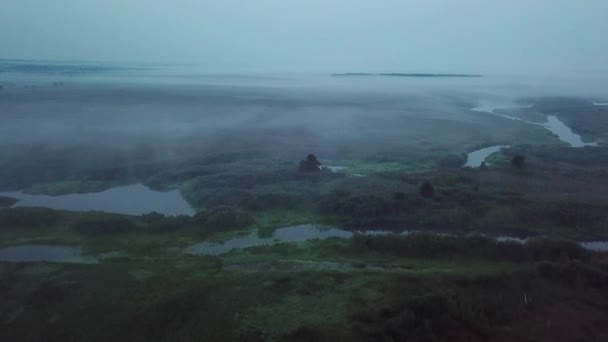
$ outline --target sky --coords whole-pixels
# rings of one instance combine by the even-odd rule
[[[608,54],[608,0],[377,0],[171,0],[0,0],[0,58],[184,64],[200,65],[209,69],[305,72],[449,72],[468,73],[541,71],[546,72],[581,72],[606,71],[608,67],[605,62]]]

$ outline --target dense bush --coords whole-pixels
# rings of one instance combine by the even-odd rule
[[[606,205],[569,201],[562,201],[560,202],[537,203],[523,207],[520,217],[522,223],[531,224],[545,223],[565,227],[575,228],[578,230],[583,230],[598,224],[606,218],[606,213],[608,209]]]
[[[0,197],[0,208],[9,207],[13,206],[16,202],[17,204],[17,199],[11,197],[1,196]]]
[[[318,160],[316,156],[312,154],[308,154],[307,158],[304,160],[300,161],[298,170],[301,172],[317,172],[321,170],[321,164]]]
[[[253,217],[245,212],[232,207],[217,207],[205,212],[197,213],[193,219],[196,223],[201,224],[210,232],[226,231],[235,229],[244,228],[254,223]]]
[[[117,216],[104,214],[100,214],[96,216],[89,215],[78,219],[72,224],[72,228],[84,234],[94,234],[113,233],[126,232],[134,230],[136,226],[131,218],[124,216]]]
[[[60,217],[59,213],[54,210],[45,208],[35,208],[17,207],[19,208],[0,209],[0,227],[5,227],[9,228],[16,227],[35,228],[39,227],[43,228],[54,225],[59,221]]]
[[[465,330],[480,336],[479,340],[485,340],[495,332],[497,328],[503,326],[521,314],[525,308],[519,299],[522,292],[520,279],[511,279],[499,274],[482,278],[474,277],[469,280],[462,280],[455,277],[446,277],[438,288],[434,288],[437,284],[429,283],[426,291],[407,292],[407,285],[387,287],[380,300],[370,301],[361,309],[355,312],[351,317],[353,328],[364,340],[383,341],[437,341],[470,340],[470,336],[464,339],[459,333]],[[489,288],[482,285],[471,285],[472,281],[493,285]],[[402,283],[407,283],[411,279],[402,279]],[[395,284],[400,279],[395,279]]]
[[[586,264],[577,261],[559,262],[561,263],[544,261],[537,264],[537,271],[543,278],[572,287],[579,286],[604,287],[608,286],[608,273],[602,270]]]
[[[427,198],[432,198],[434,195],[435,190],[434,189],[433,185],[429,182],[428,181],[424,181],[421,185],[419,189],[419,193],[422,197]]]
[[[525,156],[521,155],[515,155],[511,160],[511,165],[516,168],[519,169],[523,169],[525,165],[525,160],[526,160]]]
[[[319,204],[319,208],[322,213],[327,214],[353,217],[354,218],[374,218],[392,214],[394,210],[394,206],[393,201],[387,199],[376,195],[352,195],[346,192],[335,192],[321,200]]]
[[[193,223],[193,218],[189,216],[182,215],[176,216],[166,216],[162,214],[156,212],[152,212],[141,216],[141,220],[145,223],[146,227],[146,231],[157,232],[161,233],[173,231],[187,226]]]
[[[297,205],[297,200],[294,196],[284,192],[277,192],[275,193],[265,193],[253,196],[254,197],[250,198],[243,202],[243,206],[251,210],[261,211],[264,210],[290,209]]]
[[[410,257],[464,257],[485,258],[495,260],[506,260],[516,262],[547,260],[572,260],[576,259],[583,260],[588,259],[588,253],[580,246],[574,242],[562,240],[540,239],[530,239],[526,243],[498,241],[490,237],[476,236],[463,236],[441,235],[429,233],[415,233],[404,236],[394,235],[378,235],[356,234],[352,237],[352,242],[355,249],[373,251],[384,254],[396,255]]]

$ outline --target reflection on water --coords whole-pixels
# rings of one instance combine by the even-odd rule
[[[61,262],[84,263],[95,263],[96,259],[92,257],[85,257],[81,255],[81,248],[63,246],[49,245],[22,245],[20,246],[8,247],[0,249],[0,261],[17,262]]]
[[[488,156],[494,153],[499,151],[504,148],[508,148],[510,146],[503,145],[501,146],[493,146],[480,149],[472,152],[467,155],[467,161],[464,166],[467,167],[480,167],[481,163],[485,161]]]
[[[599,252],[608,252],[608,241],[590,241],[588,242],[583,242],[582,241],[581,246],[587,250]]]
[[[319,227],[312,225],[301,225],[277,229],[271,238],[260,238],[256,230],[244,236],[237,237],[220,242],[203,242],[195,244],[183,250],[183,253],[193,255],[218,255],[227,253],[233,250],[286,242],[297,242],[315,239],[326,239],[331,237],[346,238],[351,238],[354,232],[333,228],[323,227]],[[583,242],[579,244],[586,250],[597,251],[608,251],[608,242],[598,241],[594,242]],[[493,238],[499,243],[518,243],[523,244],[527,242],[529,238],[523,238],[507,236],[499,236],[493,237],[483,235],[486,237]],[[399,233],[383,230],[366,230],[358,233],[373,235],[381,235],[390,234],[405,235],[421,233],[420,231],[403,231]],[[427,232],[435,235],[444,236],[456,236],[458,235],[447,233],[437,233]]]
[[[183,253],[198,255],[216,255],[226,253],[232,250],[264,245],[270,245],[275,243],[304,241],[312,239],[325,239],[331,237],[350,238],[354,233],[334,228],[325,228],[312,225],[301,225],[277,229],[271,238],[260,238],[255,230],[246,236],[238,237],[221,242],[204,242],[195,244],[187,248]]]
[[[598,106],[608,106],[608,102],[593,102],[593,105]]]
[[[3,196],[15,197],[19,200],[15,206],[30,207],[46,207],[54,209],[80,211],[100,211],[123,214],[138,215],[149,213],[155,211],[167,215],[191,215],[195,212],[182,197],[178,191],[162,192],[152,190],[140,184],[112,188],[102,192],[79,194],[72,194],[56,196],[26,194],[21,192],[12,192],[0,193]]]
[[[547,116],[547,122],[541,124],[529,121],[503,114],[497,113],[496,110],[500,108],[532,108],[533,105],[520,106],[516,107],[512,106],[506,106],[502,107],[488,104],[484,104],[470,109],[479,112],[489,113],[513,120],[521,121],[526,123],[543,127],[550,131],[554,134],[557,135],[560,140],[566,142],[572,147],[597,146],[597,142],[588,143],[584,143],[579,135],[574,132],[554,115]],[[595,105],[603,105],[600,103],[594,102]],[[470,166],[469,164],[464,166]]]
[[[572,147],[597,146],[597,143],[584,143],[581,138],[580,135],[576,134],[567,126],[554,115],[549,115],[547,118],[547,122],[542,125],[558,136],[559,139],[567,143]]]

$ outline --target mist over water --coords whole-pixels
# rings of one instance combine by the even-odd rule
[[[182,148],[196,140],[199,146],[211,150],[220,144],[227,148],[243,146],[265,150],[282,143],[292,150],[310,143],[332,155],[353,145],[352,149],[367,154],[376,140],[415,139],[432,130],[429,119],[445,120],[446,127],[473,123],[479,130],[487,131],[485,119],[469,112],[469,108],[486,105],[512,103],[523,97],[550,96],[581,96],[600,100],[607,97],[604,88],[595,86],[600,76],[586,78],[584,74],[571,77],[524,75],[518,77],[489,74],[479,78],[408,78],[375,76],[362,78],[350,77],[333,77],[329,74],[291,73],[232,73],[222,74],[204,73],[191,66],[165,66],[15,61],[0,62],[1,76],[0,109],[4,113],[0,141],[6,144],[50,143],[60,146],[76,142],[89,143],[99,147],[108,146],[120,150],[121,146],[140,144],[165,145],[156,151],[160,158],[171,158],[186,151]],[[381,137],[375,129],[385,129]],[[364,139],[368,146],[360,146]]]

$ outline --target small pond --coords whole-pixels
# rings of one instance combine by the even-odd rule
[[[112,188],[101,192],[78,194],[73,194],[54,196],[26,194],[22,192],[8,192],[0,193],[0,196],[16,197],[18,201],[14,206],[27,207],[44,207],[61,210],[84,211],[102,211],[112,213],[139,215],[149,213],[153,211],[167,215],[193,215],[194,211],[178,191],[161,192],[152,190],[141,184],[130,185]]]
[[[221,242],[204,242],[195,244],[184,250],[184,253],[198,255],[216,255],[226,253],[232,250],[284,242],[296,242],[314,239],[325,239],[331,237],[350,238],[353,234],[352,232],[333,228],[321,227],[313,225],[299,225],[275,230],[273,236],[268,238],[260,238],[256,230],[245,236],[237,237]]]
[[[80,248],[74,247],[51,245],[22,245],[18,246],[0,248],[0,261],[15,262],[61,262],[84,263],[95,263],[97,259],[93,257],[83,256]]]

